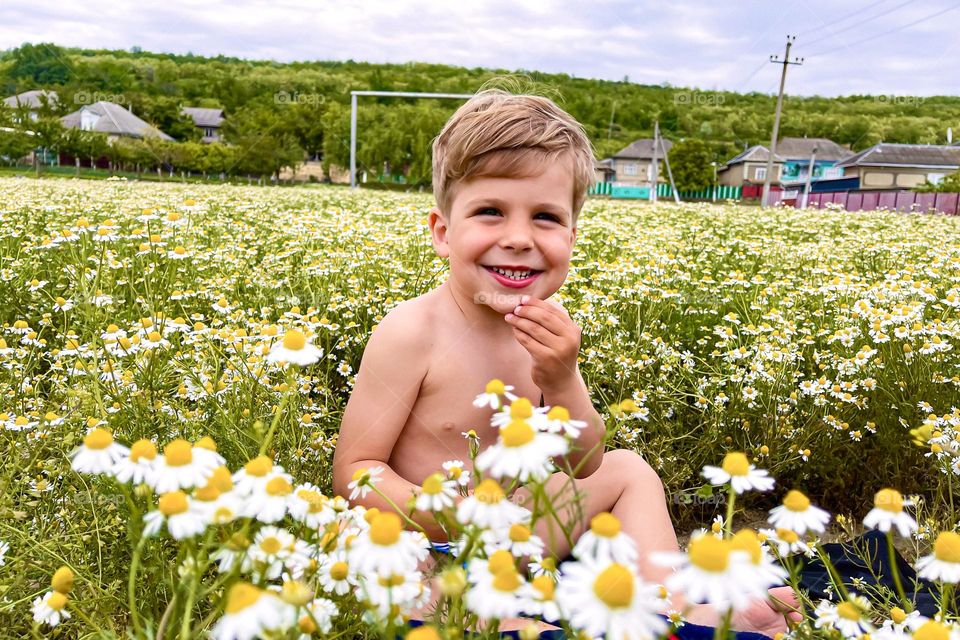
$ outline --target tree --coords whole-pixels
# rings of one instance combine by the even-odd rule
[[[52,43],[43,43],[35,44],[25,43],[20,47],[13,50],[11,55],[13,62],[7,73],[8,77],[13,80],[31,80],[34,85],[66,84],[70,79],[73,73],[70,58],[64,49]]]
[[[703,141],[695,139],[686,139],[673,145],[669,153],[669,158],[676,186],[679,191],[693,191],[703,189],[713,184],[713,171],[711,165],[712,155],[708,147]]]
[[[60,150],[75,157],[76,175],[80,176],[80,166],[81,158],[88,159],[92,168],[95,167],[96,160],[106,154],[108,143],[105,135],[101,133],[74,128],[64,130],[60,145]]]

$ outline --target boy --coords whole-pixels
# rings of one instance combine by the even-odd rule
[[[571,418],[587,422],[568,457],[584,515],[574,523],[574,541],[592,517],[607,510],[615,515],[641,551],[640,573],[651,582],[663,582],[668,570],[648,562],[649,553],[679,549],[658,475],[637,453],[623,450],[603,452],[604,423],[593,406],[577,365],[581,331],[562,307],[549,299],[565,281],[577,231],[577,218],[595,171],[592,147],[578,122],[546,98],[489,91],[477,94],[456,112],[433,143],[433,176],[436,204],[428,219],[435,251],[450,262],[450,279],[432,291],[397,306],[381,321],[368,342],[344,416],[334,459],[334,492],[348,496],[347,485],[356,469],[382,465],[385,469],[379,488],[398,505],[405,505],[425,479],[449,459],[469,460],[468,444],[462,434],[474,428],[483,448],[496,440],[496,428],[489,426],[491,410],[473,407],[473,398],[493,378],[514,385],[514,394],[569,409]],[[783,615],[762,603],[751,613],[735,622],[737,628],[772,634],[786,628]],[[558,525],[543,519],[537,532],[558,559],[571,551]],[[414,514],[432,541],[444,540],[444,533],[428,513]],[[695,606],[687,619],[704,625],[718,622],[716,611]],[[570,490],[570,477],[558,472],[547,482],[550,495]],[[387,502],[372,492],[361,501],[367,508],[391,509]],[[673,607],[682,607],[681,594],[674,594]],[[521,502],[527,495],[522,487],[514,498]]]

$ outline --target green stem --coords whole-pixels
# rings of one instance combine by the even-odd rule
[[[141,553],[147,537],[142,534],[136,546],[131,560],[131,564],[128,582],[128,605],[134,628],[135,635],[139,635],[141,622],[136,602],[136,579],[140,564]]]
[[[728,500],[726,514],[726,518],[724,524],[724,529],[726,537],[728,538],[732,536],[732,523],[735,511],[735,505],[736,493],[731,484],[728,490]]]
[[[394,501],[380,490],[374,484],[368,484],[372,491],[381,497],[409,524],[426,536],[427,534],[424,528],[410,517],[402,510],[398,507]]]
[[[953,585],[950,583],[944,583],[941,592],[941,604],[940,611],[941,619],[945,621],[952,599],[952,595]]]
[[[268,449],[277,428],[282,417],[287,404],[295,389],[295,376],[291,373],[293,369],[288,369],[286,380],[288,387],[286,391],[281,398],[280,404],[274,416],[270,426],[259,449],[259,455],[264,455]]]
[[[896,589],[899,596],[908,614],[913,610],[913,602],[907,599],[902,584],[896,562],[896,555],[893,542],[893,532],[891,528],[886,534],[889,559]]]

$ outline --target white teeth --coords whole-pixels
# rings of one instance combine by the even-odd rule
[[[520,280],[530,276],[533,272],[531,270],[523,271],[506,270],[494,267],[490,268],[496,272],[509,278],[516,280]]]

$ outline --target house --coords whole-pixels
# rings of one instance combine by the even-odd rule
[[[43,106],[45,101],[51,106],[56,106],[58,99],[58,95],[55,91],[37,90],[32,90],[5,98],[3,102],[8,107],[15,110],[24,107],[29,109],[30,118],[34,120],[38,119],[38,112]]]
[[[805,182],[810,173],[809,167],[811,155],[816,150],[815,162],[811,179],[815,180],[825,177],[834,177],[843,173],[833,167],[840,161],[850,156],[853,152],[848,148],[826,138],[808,138],[784,137],[777,143],[776,154],[785,160],[781,174],[781,182],[788,183],[792,182],[801,183]]]
[[[729,186],[742,186],[761,185],[765,182],[767,165],[770,154],[768,149],[761,145],[754,145],[728,161],[717,172],[718,184]],[[773,175],[771,179],[771,184],[779,184],[784,161],[780,155],[774,153]]]
[[[173,141],[173,138],[134,115],[131,111],[115,103],[106,101],[100,101],[89,105],[85,105],[78,110],[61,118],[63,126],[69,128],[77,128],[106,134],[109,142],[121,137],[145,138],[154,136],[166,141]]]
[[[945,176],[960,169],[960,150],[959,146],[880,143],[857,153],[849,156],[837,164],[837,168],[842,169],[844,182],[848,184],[847,189],[908,189],[916,187],[928,181],[935,184],[940,182]]]
[[[192,118],[196,127],[202,130],[202,137],[201,141],[205,143],[219,142],[221,139],[220,130],[224,119],[223,110],[218,108],[183,107],[181,113]]]
[[[595,183],[602,183],[613,182],[614,171],[612,167],[612,159],[608,158],[600,161],[595,160],[594,165],[594,173]]]
[[[614,182],[626,186],[650,186],[653,178],[654,139],[638,139],[611,157],[601,161],[602,167],[601,171],[607,182]],[[662,139],[663,148],[657,152],[658,182],[666,182],[663,169],[663,149],[668,153],[672,146],[672,142],[666,139]]]

